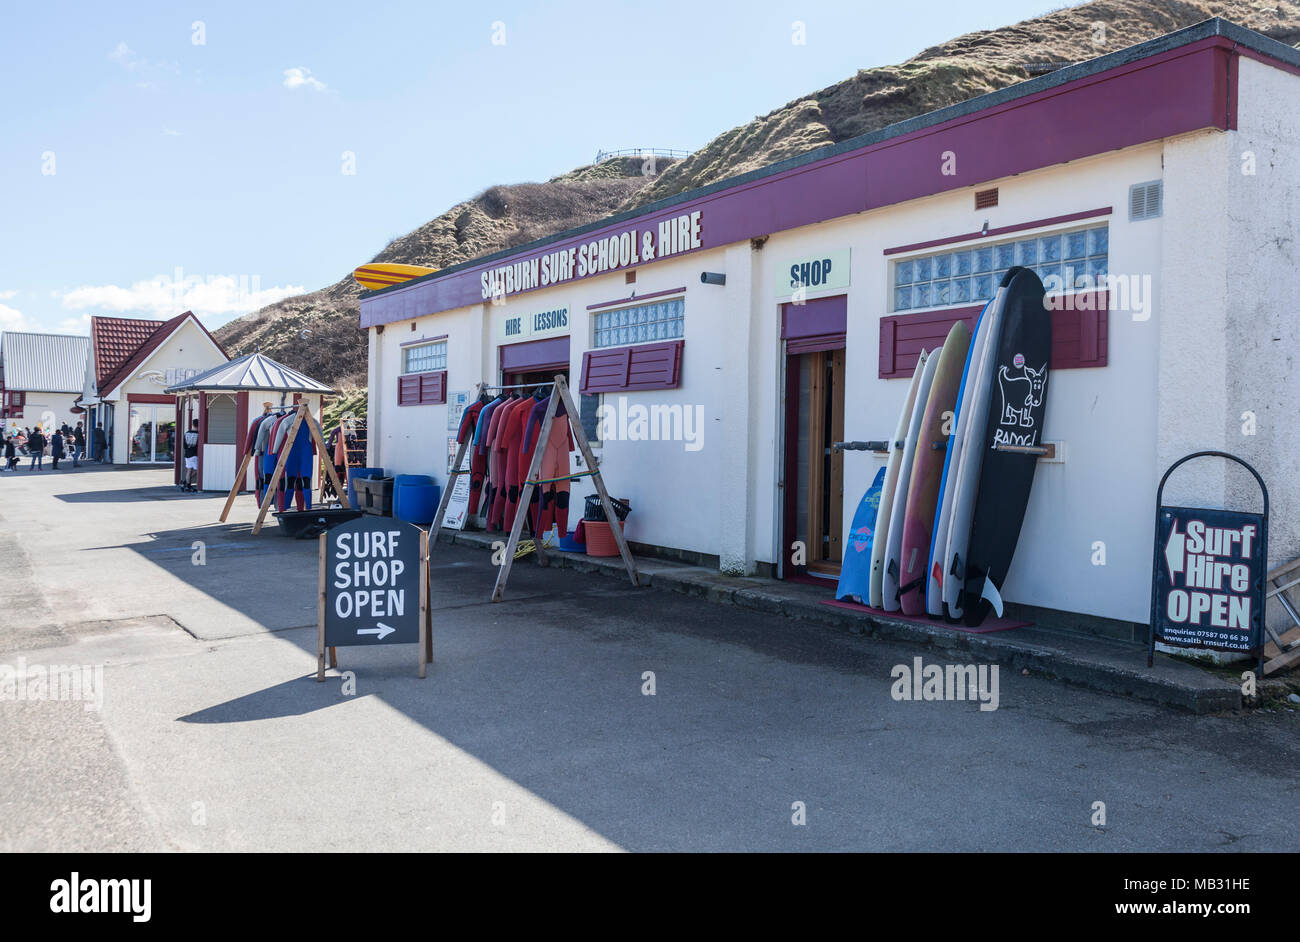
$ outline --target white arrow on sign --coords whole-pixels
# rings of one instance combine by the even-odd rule
[[[383,623],[379,623],[377,628],[358,629],[356,634],[361,635],[372,634],[377,636],[377,640],[382,640],[390,634],[397,630]]]
[[[1184,555],[1185,534],[1178,532],[1176,519],[1172,525],[1165,551],[1166,560],[1171,577],[1184,570],[1185,554]]]

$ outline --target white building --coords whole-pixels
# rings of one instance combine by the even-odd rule
[[[1023,262],[1045,276],[1093,276],[1071,295],[1073,310],[1056,311],[1046,440],[1059,444],[1057,461],[1040,461],[1017,553],[1002,594],[1009,601],[1116,634],[1149,618],[1155,488],[1164,469],[1187,452],[1221,448],[1258,467],[1271,489],[1270,563],[1300,556],[1300,439],[1295,434],[1300,326],[1294,307],[1300,210],[1300,51],[1218,19],[1212,21],[591,225],[362,296],[361,325],[369,330],[369,463],[392,473],[433,473],[445,484],[449,444],[448,396],[487,383],[538,381],[559,371],[583,392],[587,423],[599,405],[696,418],[693,441],[606,440],[596,448],[611,493],[631,499],[630,540],[738,573],[803,574],[788,555],[796,540],[810,546],[809,573],[833,575],[855,507],[885,458],[863,452],[834,455],[831,441],[890,438],[920,348],[937,346],[955,318],[974,320],[1001,269]],[[1166,498],[1258,510],[1254,487],[1218,463],[1181,470]],[[574,483],[573,520],[590,485]],[[725,276],[725,284],[703,283],[705,272]],[[795,299],[792,277],[806,286]]]
[[[193,313],[188,311],[166,321],[93,316],[91,320],[91,350],[85,366],[80,403],[87,411],[87,430],[104,427],[111,463],[150,464],[178,465],[176,397],[163,392],[169,386],[227,362],[226,353]]]
[[[6,331],[0,334],[0,418],[4,419],[6,435],[20,428],[41,428],[48,433],[64,424],[74,425],[82,417],[73,411],[80,393],[91,339],[84,336]]]

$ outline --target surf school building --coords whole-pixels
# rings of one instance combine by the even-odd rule
[[[1148,621],[1155,492],[1162,471],[1188,451],[1221,448],[1254,463],[1271,489],[1270,564],[1300,555],[1300,439],[1293,433],[1300,373],[1289,365],[1300,338],[1294,295],[1300,192],[1300,52],[1218,19],[579,229],[362,296],[360,325],[369,331],[369,464],[393,473],[433,473],[444,484],[458,415],[475,383],[534,383],[563,372],[578,393],[606,483],[634,507],[625,530],[633,543],[733,572],[834,579],[857,504],[887,457],[867,451],[835,452],[835,441],[882,441],[891,436],[920,352],[940,344],[954,320],[973,322],[1009,266],[1032,267],[1053,292],[1053,341],[1044,438],[1056,455],[1039,461],[1022,534],[1002,597],[1049,624],[1077,624],[1117,634]],[[1167,501],[1255,509],[1251,487],[1217,466],[1189,468],[1172,481]],[[590,485],[574,482],[573,520]]]

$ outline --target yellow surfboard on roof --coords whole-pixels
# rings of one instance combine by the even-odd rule
[[[387,287],[436,272],[439,268],[395,263],[372,263],[355,268],[353,276],[365,289],[374,290]]]

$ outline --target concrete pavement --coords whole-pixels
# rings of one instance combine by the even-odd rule
[[[1300,835],[1294,816],[1300,715],[1283,711],[1194,716],[1003,669],[998,710],[984,713],[972,702],[898,702],[890,696],[894,665],[951,661],[957,656],[626,583],[573,571],[516,566],[505,603],[486,603],[496,573],[481,550],[440,544],[432,566],[435,660],[426,681],[415,678],[415,646],[340,649],[340,670],[315,683],[316,544],[279,537],[273,524],[254,538],[252,499],[240,498],[229,525],[216,524],[222,497],[183,495],[166,485],[170,471],[89,471],[0,476],[1,664],[104,666],[103,708],[87,711],[80,702],[0,702],[0,849],[366,850],[1296,850]],[[1106,827],[1092,827],[1095,802],[1105,802]],[[653,672],[655,695],[645,696],[646,672]]]

